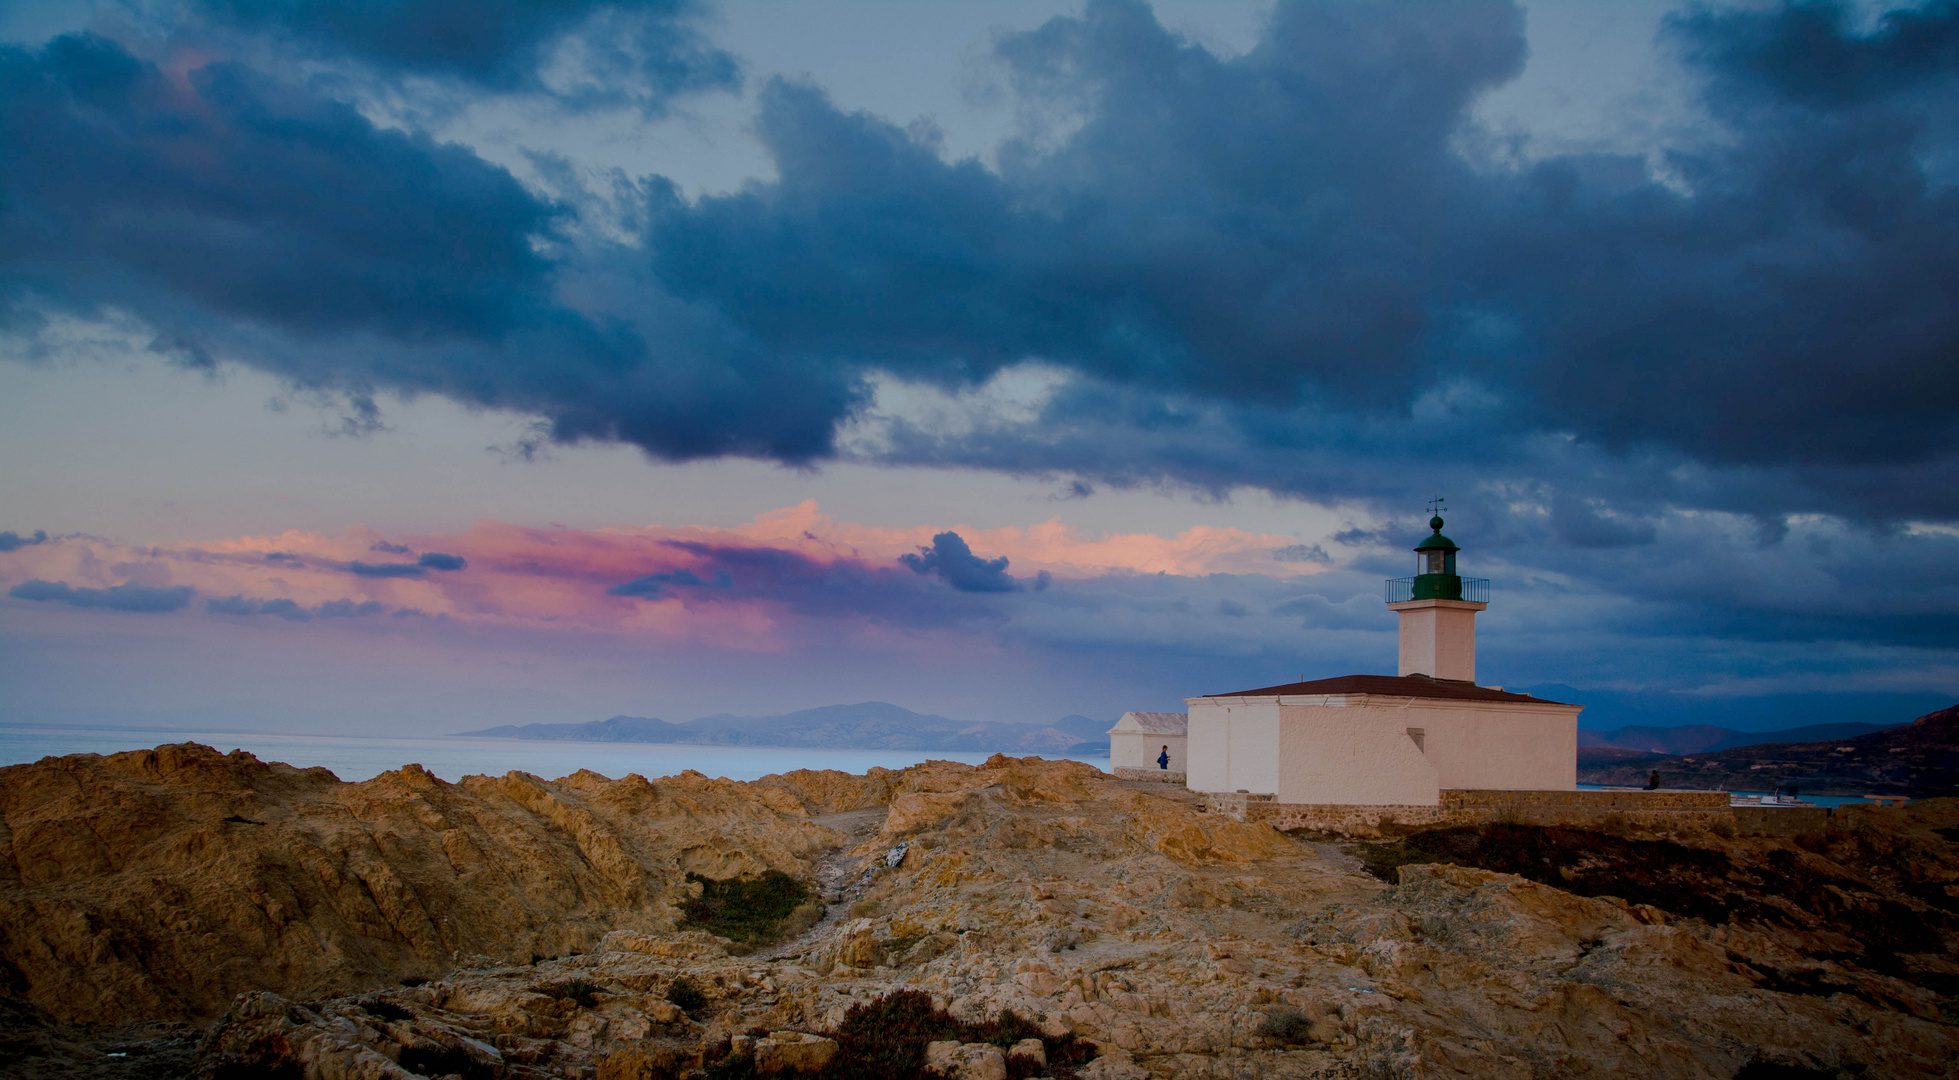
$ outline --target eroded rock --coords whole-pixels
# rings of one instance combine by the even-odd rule
[[[683,1080],[727,1052],[784,1076],[850,1045],[829,1036],[886,994],[914,989],[966,1024],[995,1025],[1006,1010],[1039,1037],[1009,1048],[962,1040],[928,1050],[946,1076],[1055,1075],[1113,1080],[1344,1076],[1553,1076],[1607,1074],[1727,1080],[1751,1060],[1890,1077],[1941,1077],[1959,1052],[1952,1002],[1912,973],[1958,968],[1950,922],[1908,892],[1889,897],[1941,933],[1893,968],[1867,965],[1859,919],[1709,924],[1654,907],[1463,866],[1406,865],[1390,887],[1305,842],[1205,814],[1171,788],[1154,794],[1100,778],[1084,765],[1000,757],[979,768],[944,762],[861,777],[807,772],[746,785],[686,776],[658,782],[514,778],[446,786],[407,770],[372,788],[227,757],[159,752],[159,760],[89,758],[23,774],[29,791],[4,791],[21,876],[0,880],[6,962],[70,964],[34,974],[45,989],[102,977],[182,1006],[267,966],[234,954],[245,928],[201,938],[209,961],[193,971],[172,947],[95,962],[80,944],[155,935],[154,917],[109,893],[178,897],[187,925],[247,917],[233,898],[210,895],[166,873],[200,843],[214,882],[251,885],[288,930],[266,931],[278,957],[297,953],[301,928],[319,934],[283,990],[228,997],[194,1057],[204,1071],[294,1071],[306,1077],[471,1076]],[[814,879],[835,907],[808,935],[748,954],[671,921],[686,851],[744,854]],[[1909,851],[1923,896],[1959,882],[1959,862],[1936,830],[1959,829],[1959,803],[1929,803],[1861,821],[1854,852]],[[481,935],[424,961],[414,944],[415,911],[440,928],[443,898],[469,884],[517,908],[490,919],[472,899],[455,917]],[[173,830],[171,815],[208,804],[300,838],[290,853],[199,828]],[[1853,871],[1817,851],[1776,857],[1833,888]],[[876,808],[910,799],[906,857],[890,865],[894,834]],[[422,985],[397,986],[373,957],[413,957]],[[1727,850],[1762,861],[1791,843],[1755,837]],[[102,839],[76,836],[66,869],[64,839],[87,814],[104,823]],[[550,955],[535,947],[549,928],[574,945]],[[700,995],[686,1013],[664,998],[684,984]],[[595,897],[633,897],[624,909],[602,912]]]

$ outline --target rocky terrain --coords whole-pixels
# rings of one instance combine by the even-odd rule
[[[1959,704],[1905,724],[1858,736],[1797,743],[1764,743],[1696,754],[1667,755],[1612,748],[1580,748],[1578,782],[1611,786],[1644,786],[1651,772],[1658,770],[1666,787],[1765,792],[1793,783],[1801,793],[1824,795],[1898,795],[1932,797],[1959,795]]]
[[[1295,1077],[1942,1077],[1959,1061],[1959,800],[1844,810],[1825,833],[1797,839],[1545,829],[1434,830],[1363,845],[1204,815],[1193,796],[1163,785],[1117,782],[1082,764],[996,757],[979,768],[942,762],[860,776],[804,771],[745,784],[705,779],[475,777],[450,786],[412,767],[361,784],[188,745],[109,757],[74,756],[0,770],[7,861],[0,862],[0,1073],[33,1077],[737,1079],[792,1074],[831,1079],[939,1074],[961,1080]],[[709,916],[739,922],[745,897],[765,897],[784,939],[709,934]]]

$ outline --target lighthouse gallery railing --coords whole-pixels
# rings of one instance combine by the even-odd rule
[[[1390,604],[1411,601],[1413,597],[1414,577],[1385,579],[1385,601]],[[1490,579],[1463,577],[1462,582],[1462,599],[1470,602],[1489,603]]]

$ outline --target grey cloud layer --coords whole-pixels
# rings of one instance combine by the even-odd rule
[[[1052,148],[1010,141],[996,170],[946,160],[916,131],[834,108],[819,89],[777,81],[763,90],[756,128],[780,179],[688,204],[656,177],[642,185],[651,210],[643,251],[574,245],[562,229],[577,210],[542,200],[464,149],[374,127],[348,106],[228,61],[193,70],[181,86],[107,40],[82,36],[0,55],[10,167],[0,241],[15,326],[44,305],[126,304],[159,326],[158,347],[194,359],[222,353],[323,388],[424,391],[547,416],[553,438],[625,439],[667,459],[742,453],[802,462],[827,456],[879,371],[958,390],[1031,356],[1075,374],[1038,419],[1052,438],[1009,427],[949,438],[897,430],[892,457],[1213,485],[1245,482],[1316,495],[1309,473],[1346,459],[1407,459],[1410,444],[1469,437],[1420,403],[1473,414],[1484,446],[1456,448],[1479,465],[1534,457],[1518,437],[1566,431],[1604,447],[1781,471],[1817,508],[1884,517],[1959,514],[1959,498],[1923,484],[1954,471],[1959,201],[1952,185],[1954,6],[1899,13],[1860,37],[1830,5],[1679,17],[1667,37],[1704,84],[1716,131],[1670,154],[1671,186],[1633,159],[1561,156],[1518,171],[1477,168],[1458,151],[1469,104],[1523,67],[1522,12],[1503,0],[1282,4],[1252,51],[1224,60],[1163,30],[1141,5],[1097,0],[1083,14],[1000,40],[996,56],[1023,99],[1081,122]],[[460,19],[463,7],[427,0],[396,7],[218,5],[246,25],[366,56],[493,81],[538,64],[535,48],[604,5],[492,6],[445,54],[414,29]],[[1162,432],[1099,459],[1069,437],[1101,428]],[[1208,422],[1237,438],[1207,460],[1176,437]],[[651,258],[654,280],[632,282],[634,259]]]

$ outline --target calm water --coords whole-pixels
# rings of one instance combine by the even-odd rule
[[[932,759],[981,764],[989,753],[555,742],[463,737],[390,738],[198,732],[0,725],[0,766],[31,762],[46,756],[80,753],[106,754],[186,741],[203,743],[225,753],[240,748],[265,761],[278,761],[301,767],[324,766],[346,781],[366,780],[409,763],[419,763],[435,775],[451,783],[471,774],[501,775],[516,769],[554,780],[584,768],[615,779],[633,772],[652,779],[693,769],[710,776],[742,781],[800,768],[832,769],[861,774],[873,766],[898,769]],[[1108,757],[1076,758],[1107,770]]]

